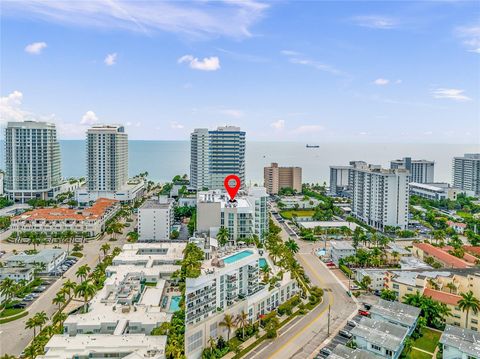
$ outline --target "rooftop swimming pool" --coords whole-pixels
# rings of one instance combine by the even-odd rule
[[[268,267],[268,264],[265,258],[259,258],[259,267],[261,268]]]
[[[224,263],[226,264],[230,264],[249,256],[253,254],[253,252],[248,250],[244,250],[244,251],[236,253],[236,254],[223,258]]]
[[[171,299],[169,307],[169,312],[175,312],[179,310],[180,308],[179,303],[181,299],[181,296],[172,296]]]

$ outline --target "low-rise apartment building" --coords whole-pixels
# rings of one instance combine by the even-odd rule
[[[475,265],[475,259],[467,256],[461,259],[447,252],[453,248],[449,247],[442,248],[436,247],[428,243],[414,243],[413,245],[412,252],[414,256],[424,261],[429,257],[433,258],[436,262],[440,263],[443,267],[448,268],[467,268],[471,267]]]
[[[145,201],[138,211],[138,225],[139,241],[143,242],[147,242],[163,240],[169,240],[174,220],[174,200],[169,198],[166,196],[160,196],[157,198],[153,198]]]
[[[351,331],[353,338],[358,348],[362,349],[383,357],[395,359],[399,357],[404,347],[404,342],[408,334],[408,329],[404,327],[381,320],[377,320],[365,317],[363,317],[360,321]]]
[[[428,199],[433,200],[443,200],[447,199],[455,201],[459,194],[465,194],[468,196],[474,196],[474,191],[463,190],[458,188],[452,187],[447,183],[422,183],[412,182],[409,184],[410,190],[410,195],[414,195]]]
[[[312,209],[318,206],[322,201],[315,198],[308,198],[304,196],[282,196],[279,203],[279,207],[282,207],[286,209]]]
[[[339,343],[333,350],[331,354],[326,357],[329,359],[378,359],[382,358],[382,357],[365,350],[357,348],[353,349],[345,346]]]
[[[344,241],[331,241],[329,242],[330,246],[330,253],[331,259],[335,264],[337,267],[339,264],[339,260],[351,256],[355,254],[355,249],[352,245],[351,243]]]
[[[466,312],[462,311],[458,306],[458,302],[461,298],[460,294],[465,293],[471,290],[478,299],[480,296],[480,275],[475,268],[469,268],[465,269],[450,269],[411,271],[387,271],[385,275],[385,287],[395,292],[399,301],[402,301],[407,294],[411,294],[420,293],[444,304],[451,310],[451,316],[446,316],[446,323],[465,328],[475,330],[479,329],[480,313],[469,313],[468,324],[466,321]]]
[[[257,321],[261,316],[273,310],[297,293],[297,285],[288,272],[284,274],[282,279],[269,291],[268,285],[262,284],[259,272],[259,263],[265,261],[272,270],[272,275],[277,275],[280,270],[267,256],[261,256],[256,248],[246,248],[221,257],[215,257],[211,260],[205,261],[202,267],[202,274],[197,278],[187,278],[185,294],[186,321],[185,344],[186,357],[191,358],[200,358],[204,348],[208,346],[208,341],[210,337],[216,338],[220,336],[227,337],[227,330],[220,325],[227,313],[235,316],[244,311],[247,315],[250,322]]]
[[[132,178],[115,190],[89,190],[87,186],[82,186],[75,191],[75,200],[82,204],[96,201],[101,198],[113,199],[125,203],[131,203],[139,199],[144,195],[146,186],[145,181],[141,178]]]
[[[34,268],[30,267],[0,267],[0,282],[7,278],[8,278],[17,282],[22,281],[31,282],[34,278]]]
[[[73,358],[77,359],[98,358],[137,358],[166,359],[165,351],[167,336],[150,336],[143,334],[129,334],[119,335],[97,334],[90,334],[86,335],[69,336],[61,335],[53,335],[44,348],[45,354],[36,357],[40,359],[58,359]]]
[[[41,208],[28,211],[11,219],[11,229],[15,232],[22,232],[31,231],[49,234],[70,230],[76,233],[87,233],[92,237],[98,235],[104,231],[107,221],[114,216],[120,207],[118,201],[104,198],[100,198],[92,206],[84,209],[58,208]]]
[[[480,358],[480,335],[477,331],[466,329],[462,329],[451,325],[447,325],[440,339],[440,343],[442,344],[443,353],[442,359],[465,359]]]
[[[224,191],[218,190],[199,192],[197,196],[197,224],[196,229],[198,233],[206,233],[213,237],[215,237],[221,227],[227,228],[232,242],[250,237],[256,234],[261,240],[268,232],[268,225],[269,221],[267,207],[267,200],[268,196],[264,187],[251,187],[247,192],[240,193],[235,197],[235,201],[231,202],[229,197]]]
[[[34,254],[18,253],[20,254],[13,255],[5,259],[4,262],[6,267],[33,267],[36,265],[40,264],[45,267],[39,273],[47,273],[53,271],[61,263],[65,260],[66,256],[66,251],[62,249],[41,249],[38,253]]]
[[[371,319],[384,321],[407,329],[407,334],[408,336],[412,334],[416,326],[421,310],[415,307],[398,302],[387,301],[382,299],[380,299],[377,304],[370,309],[370,315]]]

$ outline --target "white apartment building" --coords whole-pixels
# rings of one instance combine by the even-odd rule
[[[95,201],[101,198],[105,198],[117,200],[123,203],[130,203],[142,197],[145,191],[145,181],[141,178],[131,178],[116,191],[89,191],[85,185],[75,191],[75,199],[80,203],[87,203]]]
[[[204,348],[208,346],[209,337],[217,338],[220,336],[227,337],[227,330],[218,324],[223,321],[225,314],[237,315],[243,311],[248,314],[249,322],[257,321],[261,315],[266,314],[274,309],[297,293],[297,287],[295,281],[291,279],[290,273],[285,273],[281,281],[270,291],[268,287],[260,283],[259,261],[266,261],[275,276],[281,269],[273,265],[269,257],[262,257],[256,248],[245,248],[220,258],[215,257],[211,260],[204,261],[201,275],[197,278],[186,278],[185,301],[186,314],[185,351],[187,358],[200,358]]]
[[[139,241],[144,242],[149,242],[153,241],[166,240],[170,239],[174,218],[174,200],[169,198],[166,196],[160,196],[157,198],[153,198],[146,201],[144,203],[138,210],[138,225]]]
[[[208,129],[195,129],[191,134],[191,152],[190,175],[190,186],[199,190],[210,187],[210,180],[209,137],[209,133]]]
[[[355,249],[352,245],[351,243],[344,241],[331,241],[329,242],[330,246],[330,256],[332,261],[338,266],[340,260],[353,255],[355,254]]]
[[[123,126],[117,125],[95,125],[87,130],[87,187],[88,191],[117,191],[128,181],[128,137]]]
[[[410,181],[418,183],[434,183],[434,161],[422,160],[413,160],[409,157],[405,157],[402,159],[392,160],[390,163],[390,169],[397,169],[402,168],[407,169],[410,173]]]
[[[460,189],[474,192],[476,196],[480,196],[480,153],[475,153],[473,154],[466,154],[462,157],[454,157],[453,162],[453,186]]]
[[[433,200],[441,200],[445,199],[456,200],[459,193],[460,194],[465,194],[468,196],[473,196],[475,195],[473,191],[459,189],[459,188],[452,187],[447,183],[421,183],[411,182],[409,185],[410,195],[414,195]]]
[[[65,260],[66,256],[66,251],[62,249],[57,249],[53,248],[51,249],[41,249],[38,253],[34,254],[27,254],[23,252],[6,258],[4,262],[6,267],[33,267],[37,264],[41,264],[45,265],[45,269],[41,273],[47,273],[52,271],[61,263]]]
[[[209,233],[211,237],[215,237],[221,227],[228,228],[231,241],[238,241],[243,238],[247,238],[255,234],[261,238],[268,232],[268,221],[267,200],[268,196],[264,187],[251,187],[247,192],[240,193],[235,197],[235,201],[231,203],[228,196],[224,191],[216,190],[201,192],[197,193],[197,232],[202,233]]]
[[[211,131],[204,129],[195,129],[191,136],[191,161],[190,170],[191,186],[196,189],[220,189],[224,188],[224,180],[226,176],[234,174],[240,177],[242,189],[245,185],[245,132],[240,130],[240,128],[235,126],[223,126]]]
[[[375,165],[368,165],[363,162],[355,162],[350,171],[350,185],[352,192],[352,215],[369,225],[379,230],[383,230],[386,226],[392,226],[404,229],[408,228],[408,216],[409,210],[408,206],[409,198],[409,172],[405,169],[383,169],[379,166]]]
[[[349,183],[349,171],[352,166],[330,166],[330,180],[329,184],[330,188],[330,193],[333,195],[340,195],[344,193],[348,189]]]
[[[5,132],[5,166],[4,191],[10,199],[23,202],[33,198],[47,199],[56,197],[56,189],[61,183],[61,167],[60,148],[57,136],[55,124],[45,122],[25,121],[23,122],[8,122]]]
[[[11,222],[11,230],[17,232],[24,232],[31,231],[49,234],[70,230],[79,233],[87,233],[91,237],[101,234],[105,228],[107,221],[113,217],[120,208],[118,201],[102,198],[96,201],[92,206],[81,210],[66,208],[40,208],[25,212],[17,216],[12,217]]]
[[[167,336],[151,336],[143,334],[128,334],[120,335],[96,334],[88,334],[74,336],[56,335],[52,336],[45,347],[45,354],[36,357],[40,359],[63,359],[67,358],[84,359],[95,358],[99,359],[116,358],[136,359],[138,358],[165,359],[165,349],[167,340]]]
[[[8,278],[17,282],[22,281],[26,281],[27,283],[31,282],[34,278],[34,267],[0,267],[0,282],[7,278]]]

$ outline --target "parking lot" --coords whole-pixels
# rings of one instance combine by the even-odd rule
[[[51,286],[54,282],[74,265],[78,260],[77,258],[73,257],[71,258],[67,258],[61,263],[52,271],[48,274],[49,278],[45,276],[41,277],[43,281],[39,285],[32,290],[32,292],[26,295],[22,298],[16,298],[20,301],[12,306],[14,308],[27,308],[34,303],[37,298]]]

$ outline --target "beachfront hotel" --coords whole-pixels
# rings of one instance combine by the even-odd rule
[[[5,130],[5,166],[4,191],[11,200],[23,202],[36,198],[45,200],[53,198],[59,193],[59,187],[62,181],[61,174],[60,146],[58,141],[56,127],[53,123],[29,121],[7,123]]]
[[[232,174],[237,175],[240,179],[242,189],[245,185],[245,139],[246,133],[236,126],[220,126],[216,130],[200,129],[195,129],[191,136],[191,159],[190,170],[191,186],[196,189],[201,190],[206,188],[211,189],[223,189],[225,177]]]
[[[423,183],[434,183],[434,170],[435,162],[427,160],[413,160],[409,157],[405,157],[402,159],[392,160],[390,163],[390,169],[396,169],[403,168],[409,171],[410,175],[410,182]]]
[[[224,191],[218,190],[211,190],[197,193],[197,233],[208,233],[211,237],[215,237],[221,227],[227,228],[232,242],[237,241],[257,235],[261,240],[268,231],[268,219],[267,200],[268,196],[264,187],[250,187],[247,192],[239,193],[235,198],[235,202],[230,202],[230,199]]]
[[[268,194],[278,194],[281,189],[286,188],[292,188],[295,192],[300,193],[302,190],[302,167],[279,167],[277,163],[271,163],[271,165],[264,168],[264,185],[266,189]]]
[[[79,189],[75,192],[76,200],[80,203],[86,203],[97,200],[99,198],[106,198],[115,199],[124,202],[130,202],[139,198],[143,195],[145,184],[143,178],[138,178],[128,179],[128,136],[123,126],[119,125],[95,125],[87,130],[87,139],[86,143],[87,159],[87,177],[86,186]]]
[[[460,189],[469,191],[473,191],[475,195],[480,196],[480,153],[469,153],[471,154],[466,154],[462,157],[454,157],[453,162],[453,186]]]
[[[208,347],[209,338],[227,337],[227,330],[220,325],[226,313],[235,316],[243,312],[247,313],[249,322],[252,323],[259,320],[260,316],[268,313],[273,310],[296,294],[298,290],[296,283],[291,277],[289,272],[283,274],[281,278],[272,288],[267,284],[263,284],[259,271],[261,267],[268,266],[272,271],[272,276],[276,276],[281,270],[273,262],[266,252],[252,247],[246,247],[227,253],[214,255],[212,259],[203,262],[201,275],[197,278],[187,278],[185,293],[185,320],[186,324],[185,341],[185,353],[188,358],[200,358],[204,348]]]

